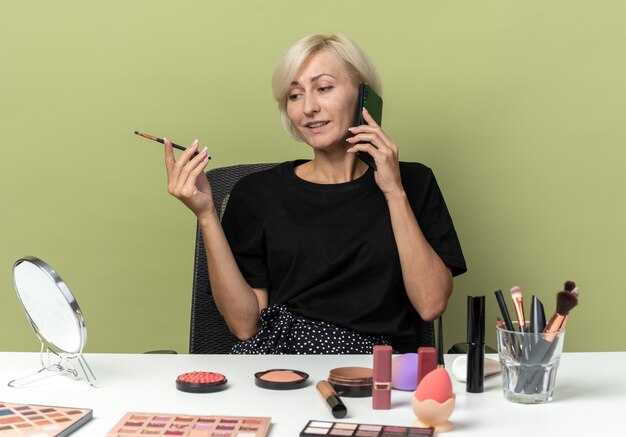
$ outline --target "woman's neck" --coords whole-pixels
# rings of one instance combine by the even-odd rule
[[[295,172],[298,177],[309,182],[321,184],[335,184],[349,182],[362,176],[368,169],[367,165],[360,160],[354,155],[343,152],[343,156],[331,155],[316,150],[314,159],[295,168]]]

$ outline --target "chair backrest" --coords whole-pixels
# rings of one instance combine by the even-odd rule
[[[190,339],[189,353],[194,354],[228,354],[237,340],[230,332],[222,316],[217,309],[211,292],[204,241],[199,227],[197,227],[196,237],[191,316]],[[237,181],[242,177],[249,174],[274,167],[278,163],[263,163],[261,164],[247,164],[218,168],[209,170],[206,174],[211,184],[214,203],[220,218],[226,205],[230,192]],[[433,322],[426,322],[417,316],[417,322],[418,346],[435,346]]]
[[[223,318],[216,306],[211,291],[208,273],[207,261],[203,238],[199,227],[197,227],[196,237],[191,316],[190,339],[189,353],[194,354],[224,354],[229,353],[232,347],[238,340],[231,334]],[[213,169],[205,173],[211,184],[213,199],[220,217],[221,217],[231,191],[236,182],[245,175],[274,167],[277,163],[264,163],[260,164],[245,164]]]
[[[417,343],[417,347],[428,346],[429,347],[435,347],[434,322],[427,322],[423,320],[417,314],[416,316]],[[417,348],[416,349],[403,352],[410,352],[417,353]]]

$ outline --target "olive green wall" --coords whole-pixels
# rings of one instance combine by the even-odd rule
[[[0,4],[0,208],[0,350],[36,350],[37,344],[14,294],[10,266],[22,255],[36,255],[51,264],[69,284],[85,314],[89,330],[88,351],[137,352],[164,347],[186,352],[187,346],[195,224],[193,215],[166,192],[160,145],[133,136],[136,129],[172,138],[185,145],[198,137],[214,157],[212,167],[249,162],[272,162],[311,156],[306,146],[291,141],[282,131],[269,86],[270,74],[279,55],[300,37],[313,32],[344,32],[357,41],[377,64],[384,82],[385,129],[400,147],[402,160],[421,161],[434,169],[456,222],[470,270],[458,279],[446,319],[446,345],[465,340],[465,296],[487,294],[489,341],[494,346],[493,323],[497,313],[493,290],[518,284],[542,298],[549,313],[564,279],[575,279],[581,287],[581,302],[568,323],[567,351],[626,350],[623,322],[626,296],[619,283],[626,237],[625,222],[626,64],[626,5],[618,1],[326,1],[105,1],[21,1]]]

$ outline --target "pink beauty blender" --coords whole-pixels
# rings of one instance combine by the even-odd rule
[[[452,425],[448,420],[454,409],[455,403],[455,396],[452,390],[452,385],[450,377],[444,368],[437,368],[426,375],[419,384],[411,400],[413,410],[418,420],[418,425],[423,425],[429,427],[436,427],[437,431],[442,432],[448,431],[452,429]]]
[[[419,401],[423,401],[429,399],[442,403],[451,398],[453,394],[451,380],[445,368],[438,368],[428,373],[420,383],[416,390],[414,395]]]

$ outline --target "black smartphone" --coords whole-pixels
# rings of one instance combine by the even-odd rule
[[[378,125],[382,127],[382,115],[383,101],[381,97],[377,94],[365,83],[361,83],[359,86],[359,92],[356,113],[356,124],[359,125],[367,124],[362,115],[362,108],[366,108],[369,113]],[[359,151],[355,155],[359,158],[375,171],[376,169],[375,160],[368,153]]]

